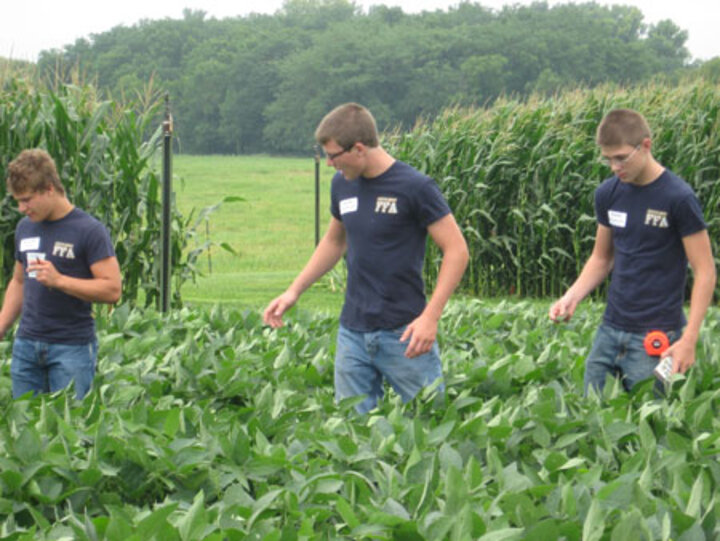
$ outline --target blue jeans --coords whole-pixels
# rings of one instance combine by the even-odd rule
[[[404,402],[408,402],[423,388],[442,378],[442,369],[437,342],[433,344],[432,349],[426,353],[413,358],[407,358],[404,354],[409,342],[399,342],[405,326],[397,329],[368,332],[358,332],[350,330],[340,325],[338,333],[335,363],[335,395],[336,401],[355,396],[365,395],[366,399],[355,407],[359,413],[366,413],[375,407],[384,394],[383,380],[386,380],[401,397]],[[445,390],[442,382],[438,387],[439,392]]]
[[[602,323],[596,333],[591,350],[586,360],[584,379],[584,388],[586,396],[591,386],[598,393],[602,391],[607,374],[620,378],[624,388],[627,392],[636,384],[649,378],[654,378],[653,371],[660,359],[656,356],[651,356],[646,353],[644,346],[645,333],[633,333],[615,329]],[[671,344],[681,336],[680,330],[666,332]],[[662,394],[662,385],[658,380],[655,387]]]
[[[90,388],[94,377],[97,357],[97,341],[79,345],[50,343],[20,338],[16,338],[13,345],[11,369],[12,389],[13,397],[17,398],[31,391],[35,394],[59,391],[74,381],[77,399],[83,398]]]

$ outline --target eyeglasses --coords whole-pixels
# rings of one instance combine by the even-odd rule
[[[327,153],[326,151],[325,155],[328,160],[333,161],[340,156],[345,153],[351,151],[355,144],[353,142],[353,144],[337,152],[333,153]]]
[[[639,144],[634,147],[633,151],[626,156],[614,157],[604,157],[598,158],[600,162],[609,167],[613,167],[613,163],[619,167],[625,166],[638,150],[642,146]]]

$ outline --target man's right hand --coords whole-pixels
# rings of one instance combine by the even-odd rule
[[[550,307],[548,315],[551,320],[555,322],[568,321],[573,315],[578,303],[570,296],[566,294],[558,300]]]
[[[263,314],[263,320],[265,324],[269,325],[273,328],[281,328],[284,324],[282,318],[283,314],[296,303],[299,296],[289,290],[276,298],[268,305]]]

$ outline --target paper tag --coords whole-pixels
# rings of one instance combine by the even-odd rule
[[[340,214],[343,215],[347,213],[354,212],[358,211],[358,198],[356,197],[345,199],[340,201]]]
[[[27,264],[29,265],[33,263],[37,260],[45,260],[46,256],[45,252],[27,252]],[[28,271],[28,278],[36,278],[36,271]]]
[[[659,379],[666,383],[669,382],[672,376],[672,368],[673,362],[672,357],[666,356],[659,361],[653,372]]]
[[[20,251],[22,252],[30,250],[38,250],[40,247],[40,237],[29,237],[27,238],[21,239],[20,244]]]
[[[627,223],[627,214],[628,213],[610,210],[608,212],[608,217],[610,225],[616,227],[625,228]]]

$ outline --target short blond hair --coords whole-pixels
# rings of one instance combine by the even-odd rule
[[[8,165],[8,175],[6,181],[8,191],[14,194],[21,194],[30,192],[47,191],[51,186],[61,194],[66,193],[60,180],[54,160],[44,149],[25,149]]]
[[[335,108],[322,119],[315,132],[316,141],[322,145],[332,140],[344,149],[350,148],[354,144],[359,142],[369,147],[379,147],[379,139],[375,120],[370,111],[363,106],[356,103],[346,103]]]
[[[645,118],[639,113],[633,110],[627,109],[617,109],[609,112],[603,119],[597,128],[596,141],[599,146],[618,146],[625,145],[636,146],[642,143],[645,138],[651,138],[652,134],[649,126]]]

